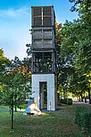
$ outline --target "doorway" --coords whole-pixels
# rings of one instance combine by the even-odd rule
[[[40,92],[40,110],[43,109],[47,109],[47,82],[39,82]]]

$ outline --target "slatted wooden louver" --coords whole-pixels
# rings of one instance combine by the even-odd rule
[[[53,18],[52,14],[53,10],[52,12],[52,7],[50,6],[48,7],[36,7],[32,8],[32,16],[33,14],[32,19],[32,26],[36,27],[41,26],[52,26],[53,25],[52,18]]]
[[[36,7],[32,9],[32,14],[33,15],[32,18],[33,16],[32,21],[33,26],[41,26],[42,24],[42,15],[41,8],[40,7]]]
[[[51,7],[44,7],[43,10],[43,26],[51,26],[52,24],[52,12]]]

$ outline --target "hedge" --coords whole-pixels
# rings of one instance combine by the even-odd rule
[[[75,123],[79,125],[82,129],[84,131],[91,135],[91,110],[88,109],[84,107],[77,107],[75,113]]]
[[[72,105],[73,101],[71,98],[64,98],[66,99],[62,99],[61,98],[60,103],[71,105]]]

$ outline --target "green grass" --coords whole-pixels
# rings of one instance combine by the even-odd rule
[[[24,116],[22,112],[15,112],[14,115],[14,129],[15,130],[11,131],[10,126],[11,117],[10,112],[2,111],[0,111],[0,137],[84,137],[86,136],[82,135],[81,131],[78,126],[74,122],[74,113],[71,112],[74,112],[74,108],[73,110],[71,106],[70,108],[66,107],[64,108],[62,108],[62,113],[58,111],[59,112],[44,113],[40,116],[35,116],[25,115]],[[69,112],[71,113],[66,113]]]

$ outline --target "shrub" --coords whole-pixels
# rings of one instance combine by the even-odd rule
[[[75,123],[79,125],[82,129],[84,131],[85,131],[90,134],[91,132],[91,114],[90,110],[86,109],[88,108],[82,107],[78,107],[76,108],[75,119]]]
[[[81,116],[81,126],[83,130],[89,132],[87,133],[91,133],[91,112],[89,111],[82,113]]]
[[[86,111],[88,110],[84,107],[77,107],[75,113],[75,123],[79,125],[80,127],[81,125],[81,114],[85,112]]]
[[[65,104],[72,105],[73,102],[71,98],[64,98],[66,99],[61,99],[61,103]]]

